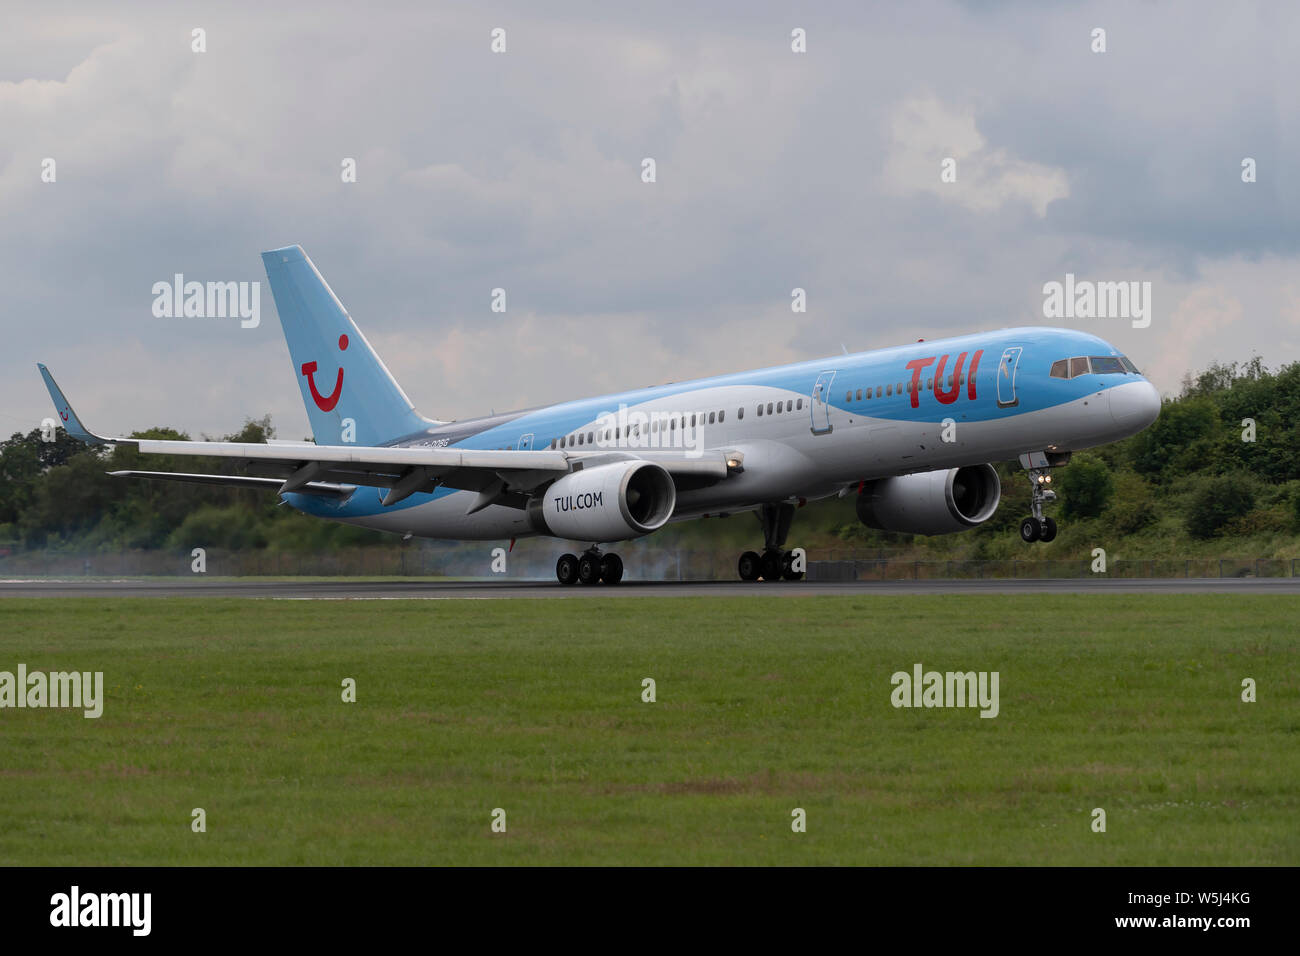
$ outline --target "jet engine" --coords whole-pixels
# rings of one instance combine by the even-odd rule
[[[1000,482],[995,469],[989,463],[952,469],[879,479],[866,484],[857,498],[856,508],[859,519],[869,527],[880,530],[931,535],[965,531],[993,517],[1000,500]]]
[[[670,474],[662,466],[646,461],[621,461],[577,470],[556,481],[529,502],[528,513],[536,530],[557,537],[600,543],[634,538],[656,530],[664,525],[672,515],[676,502],[676,489]]]

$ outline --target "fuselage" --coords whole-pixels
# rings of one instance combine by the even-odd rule
[[[1071,330],[1031,327],[998,330],[610,394],[482,418],[439,424],[387,444],[392,446],[515,449],[609,450],[612,455],[667,448],[688,455],[721,449],[744,465],[725,480],[682,484],[672,520],[749,510],[766,503],[827,497],[863,480],[1011,459],[1033,451],[1071,451],[1116,441],[1147,427],[1159,414],[1159,393],[1117,349],[1094,335]],[[383,489],[361,487],[342,501],[289,493],[285,500],[306,513],[387,531],[435,538],[500,539],[536,534],[523,510],[497,504],[467,515],[473,493],[446,488],[414,495],[391,508],[381,505]]]

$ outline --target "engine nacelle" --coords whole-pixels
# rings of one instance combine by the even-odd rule
[[[867,484],[857,498],[857,515],[864,525],[879,530],[930,535],[965,531],[993,517],[1000,500],[1000,482],[995,469],[989,464],[973,466],[880,479]]]
[[[646,461],[621,461],[582,469],[557,480],[529,503],[528,511],[531,521],[539,531],[557,537],[600,543],[629,539],[657,530],[670,520],[676,503],[676,489],[670,474],[662,466]]]

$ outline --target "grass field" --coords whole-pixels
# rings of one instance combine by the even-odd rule
[[[107,699],[98,721],[69,710],[0,709],[0,864],[1222,864],[1300,864],[1300,598],[1281,596],[979,596],[320,602],[165,599],[0,600],[0,670],[103,670]],[[1000,672],[1000,715],[986,720],[973,709],[894,709],[890,677],[920,662],[926,669]],[[1258,703],[1240,701],[1245,676],[1258,682]],[[207,833],[191,832],[191,809],[206,810]],[[791,810],[807,812],[807,833],[791,832]],[[357,703],[340,700],[345,677],[356,679]],[[489,828],[494,807],[506,810],[506,833]],[[1107,833],[1090,829],[1095,807],[1107,812]],[[656,680],[657,702],[641,702],[645,677]]]

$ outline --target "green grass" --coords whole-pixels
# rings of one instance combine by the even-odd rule
[[[0,668],[103,670],[107,699],[99,721],[63,710],[0,710],[0,864],[932,864],[1300,864],[1300,698],[1296,631],[1300,599],[1284,596],[971,596],[353,602],[44,599],[0,601]],[[1000,671],[1001,715],[982,720],[974,710],[894,709],[889,676],[918,662],[928,669]],[[1240,702],[1243,677],[1258,681],[1258,703]],[[207,810],[207,833],[190,832],[193,807]],[[1090,831],[1092,808],[1107,810],[1107,833]],[[656,679],[658,702],[641,702],[643,677]],[[794,807],[807,810],[807,833],[790,831]],[[340,700],[344,677],[358,681],[355,705]],[[506,809],[508,832],[492,834],[489,815]]]

